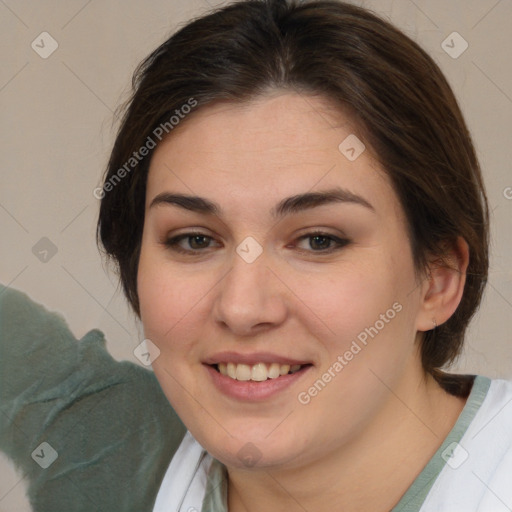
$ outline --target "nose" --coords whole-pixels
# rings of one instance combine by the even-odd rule
[[[233,254],[232,263],[230,270],[221,281],[218,286],[213,309],[215,319],[223,328],[228,329],[237,336],[250,336],[279,325],[285,320],[287,314],[286,297],[286,291],[282,281],[278,278],[269,266],[269,261],[264,252],[254,261],[250,264],[237,254]]]

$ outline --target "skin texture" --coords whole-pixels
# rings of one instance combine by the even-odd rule
[[[439,446],[461,412],[464,401],[446,393],[422,371],[419,354],[420,333],[444,322],[455,310],[462,294],[468,249],[462,240],[452,251],[451,262],[459,271],[434,266],[423,276],[415,273],[403,212],[389,180],[367,148],[355,161],[349,161],[337,147],[355,129],[349,118],[321,98],[281,91],[244,104],[219,103],[200,108],[164,139],[153,155],[148,177],[146,213],[138,275],[138,290],[145,335],[162,351],[152,366],[165,394],[192,434],[209,452],[229,468],[229,510],[315,510],[336,504],[338,510],[391,510]],[[268,352],[308,362],[314,365],[288,388],[260,403],[230,398],[217,391],[203,362],[221,350],[241,353]],[[364,198],[373,208],[351,202],[327,204],[275,219],[270,210],[283,198],[307,192],[316,192],[339,186]],[[347,351],[360,332],[374,325],[395,303],[402,307],[306,406],[297,399]],[[202,196],[221,205],[222,215],[205,215],[167,204],[150,205],[162,191]],[[350,242],[329,254],[323,254],[311,238],[299,238],[317,229]],[[164,244],[167,239],[196,230],[211,238],[198,245],[186,238],[178,244],[196,255],[180,254]],[[264,252],[253,262],[248,264],[235,250],[248,235],[257,240]],[[237,454],[250,441],[257,449],[258,463],[248,468]]]

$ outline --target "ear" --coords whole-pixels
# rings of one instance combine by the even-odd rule
[[[442,259],[438,258],[429,264],[426,275],[421,288],[421,306],[417,317],[416,330],[421,331],[427,331],[447,321],[457,309],[462,297],[466,280],[466,273],[469,262],[469,251],[468,244],[462,237],[458,237],[456,241]]]

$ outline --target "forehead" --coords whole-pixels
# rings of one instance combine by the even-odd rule
[[[286,92],[263,97],[253,101],[239,104],[223,102],[201,107],[185,120],[162,141],[153,154],[148,178],[147,205],[157,193],[168,190],[213,198],[216,202],[258,207],[270,207],[281,197],[340,186],[356,194],[373,197],[373,201],[388,207],[397,200],[388,178],[372,155],[369,147],[364,148],[356,126],[352,119],[323,98]]]

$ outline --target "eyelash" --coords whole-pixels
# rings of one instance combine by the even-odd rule
[[[197,237],[204,237],[202,238],[213,240],[213,237],[212,237],[200,232],[189,232],[167,239],[164,243],[165,246],[176,252],[193,256],[199,256],[201,252],[204,252],[204,249],[188,250],[182,248],[178,245],[182,240]],[[341,249],[351,242],[347,239],[343,239],[322,231],[313,231],[301,236],[297,240],[301,241],[305,239],[317,237],[328,239],[335,243],[336,245],[325,250],[316,251],[314,250],[299,250],[302,252],[310,252],[310,253],[326,255]],[[208,249],[209,247],[204,248]]]

